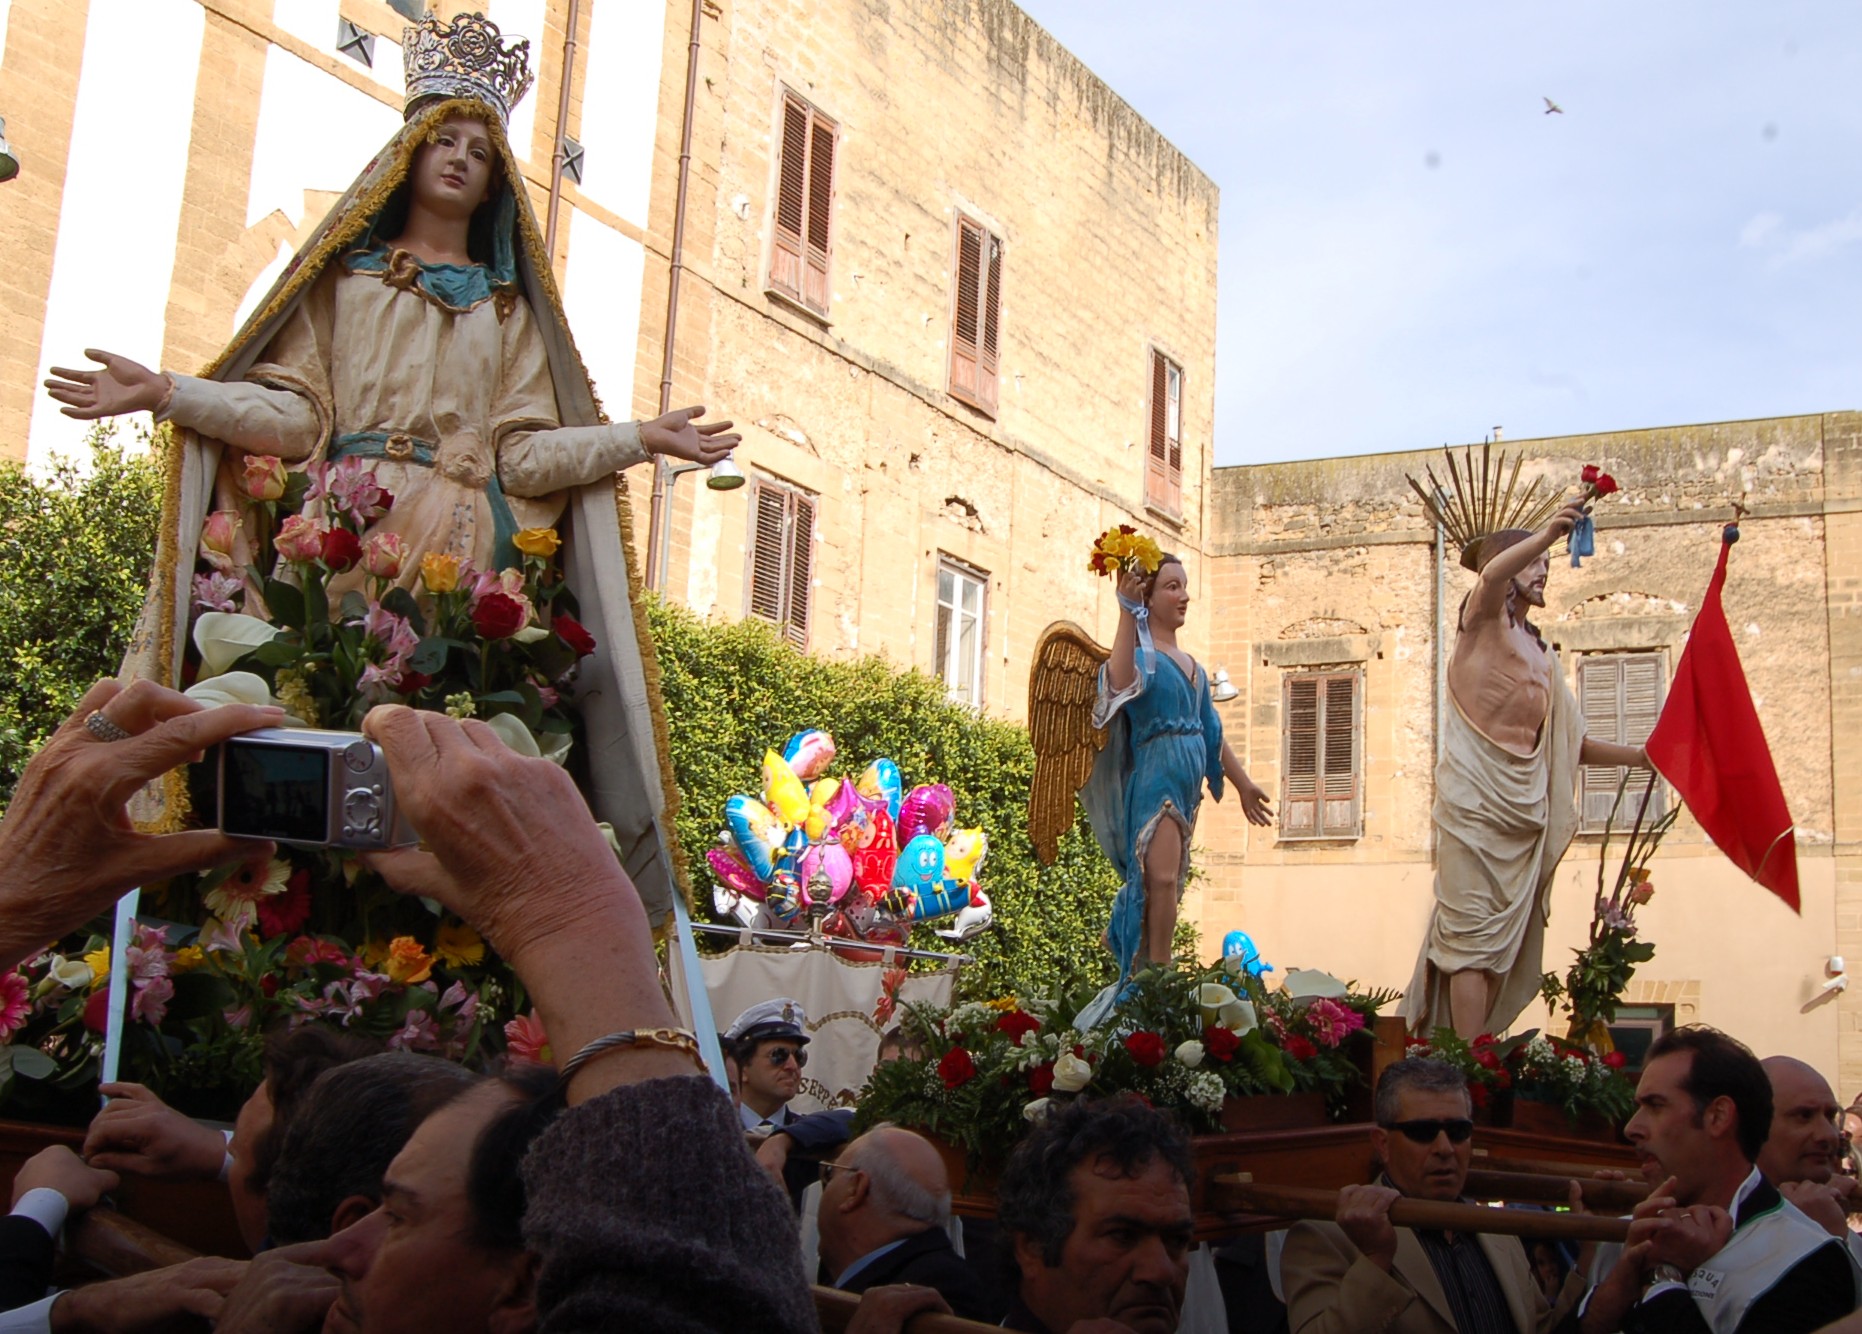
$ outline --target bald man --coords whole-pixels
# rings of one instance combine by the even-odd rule
[[[954,1314],[992,1324],[1003,1315],[992,1308],[979,1281],[953,1247],[946,1229],[950,1218],[950,1189],[942,1158],[924,1137],[884,1122],[849,1144],[836,1159],[821,1163],[823,1190],[818,1213],[819,1253],[824,1273],[835,1288],[857,1293],[882,1285],[909,1284],[937,1289]]]
[[[1786,1056],[1774,1056],[1761,1062],[1772,1086],[1774,1110],[1769,1135],[1756,1161],[1762,1174],[1777,1186],[1781,1194],[1834,1235],[1850,1241],[1853,1250],[1862,1251],[1846,1222],[1855,1181],[1837,1174],[1842,1109],[1825,1078],[1805,1062]]]

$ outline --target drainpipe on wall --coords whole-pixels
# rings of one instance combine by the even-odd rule
[[[1448,648],[1446,643],[1445,586],[1446,531],[1438,522],[1435,529],[1434,555],[1435,615],[1434,637],[1435,683],[1434,717],[1435,763],[1438,772],[1445,751],[1445,726],[1447,706],[1447,672]],[[1429,824],[1432,844],[1435,838],[1435,825],[1432,819]],[[1432,786],[1436,777],[1433,772],[1431,778]]]
[[[562,78],[555,129],[555,144],[552,156],[552,174],[546,214],[545,251],[551,266],[555,261],[556,236],[566,156],[563,144],[570,107],[573,74],[577,44],[576,35],[579,19],[579,0],[569,0],[562,60]]]
[[[685,95],[669,273],[669,280],[661,378],[658,397],[658,414],[670,412],[680,286],[683,269],[683,240],[688,204],[689,174],[694,126],[697,74],[701,41],[701,24],[704,0],[692,0]],[[649,518],[649,536],[646,570],[650,586],[661,592],[661,550],[669,541],[670,471],[662,457],[656,455]]]

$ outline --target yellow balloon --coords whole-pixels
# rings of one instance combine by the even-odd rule
[[[772,748],[765,753],[762,769],[764,798],[768,805],[786,824],[799,825],[808,818],[811,806],[807,791],[788,763]]]
[[[973,879],[987,854],[987,836],[981,828],[953,830],[946,840],[945,877],[961,881]]]

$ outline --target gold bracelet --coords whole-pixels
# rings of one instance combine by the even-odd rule
[[[707,1070],[696,1036],[690,1031],[676,1027],[617,1031],[592,1040],[584,1046],[561,1067],[560,1078],[564,1085],[589,1061],[610,1051],[655,1047],[681,1052],[691,1057],[701,1070]]]

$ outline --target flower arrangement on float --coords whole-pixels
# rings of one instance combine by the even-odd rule
[[[396,533],[361,534],[394,503],[364,460],[351,458],[291,472],[273,457],[248,458],[242,487],[264,519],[253,564],[237,568],[238,517],[230,510],[208,516],[193,584],[193,678],[187,693],[201,701],[282,704],[289,725],[353,730],[371,705],[389,701],[482,719],[518,753],[564,762],[576,722],[564,698],[580,660],[595,650],[554,562],[560,539],[550,528],[515,533],[518,564],[492,572],[445,553],[426,553],[412,581],[401,578],[412,558]],[[547,1041],[519,983],[470,927],[432,902],[400,896],[343,850],[280,846],[272,859],[144,887],[135,939],[127,948],[127,1016],[121,1072],[196,1115],[229,1116],[259,1079],[264,1034],[273,1026],[323,1020],[377,1038],[390,1048],[439,1053],[474,1064],[506,1049],[516,1059],[547,1060]],[[0,1109],[51,1119],[88,1117],[109,1015],[109,922],[59,941],[0,979]]]
[[[1137,970],[1111,1021],[1083,1033],[1070,1022],[1098,989],[1088,982],[1051,997],[1005,997],[944,1007],[898,1005],[905,1056],[878,1066],[859,1096],[857,1125],[886,1121],[926,1131],[984,1161],[1001,1161],[1027,1126],[1063,1099],[1128,1092],[1177,1111],[1194,1132],[1220,1129],[1225,1101],[1239,1097],[1321,1091],[1336,1101],[1364,1076],[1346,1048],[1393,996],[1356,994],[1340,983],[1335,996],[1267,994],[1258,979],[1224,970],[1153,965]]]

